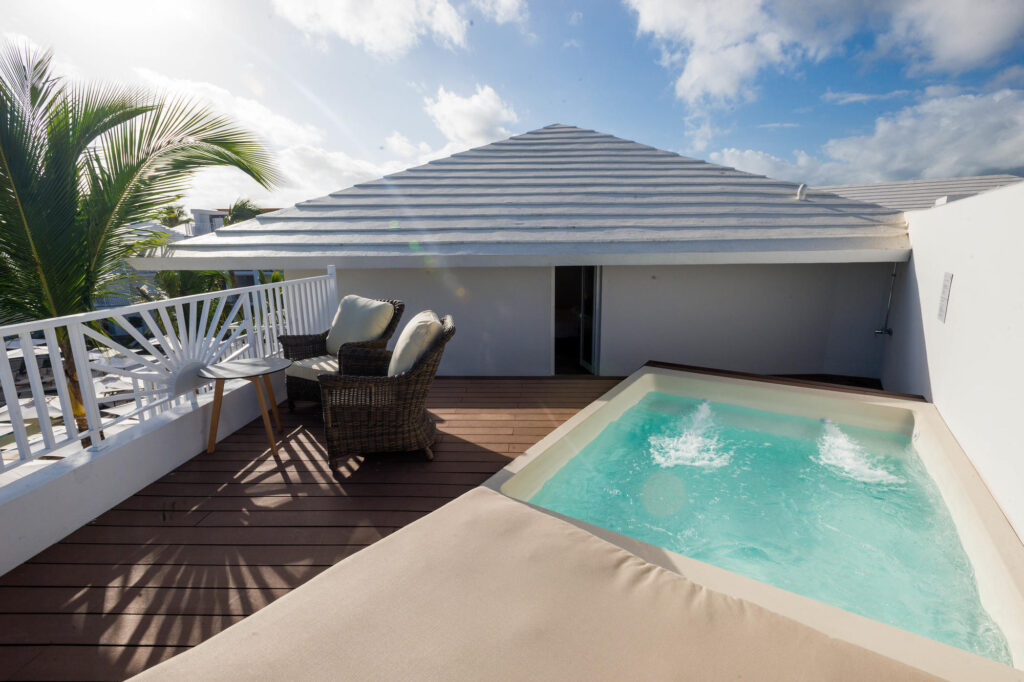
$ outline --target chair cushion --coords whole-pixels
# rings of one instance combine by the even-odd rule
[[[378,338],[386,329],[394,314],[394,307],[391,303],[370,299],[355,295],[347,295],[340,302],[326,340],[327,353],[336,356],[341,346],[346,343],[370,341]]]
[[[393,376],[409,371],[431,346],[441,333],[442,326],[437,314],[430,310],[420,312],[409,321],[402,331],[397,341],[389,364],[388,375]]]
[[[339,368],[337,356],[324,355],[295,361],[286,370],[286,375],[316,382],[319,374],[337,373]]]

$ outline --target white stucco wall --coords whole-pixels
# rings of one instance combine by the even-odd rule
[[[553,374],[553,268],[533,268],[486,268],[338,270],[339,297],[352,293],[368,297],[401,299],[406,305],[402,325],[420,310],[431,309],[441,315],[452,314],[457,331],[445,352],[438,374],[471,376],[490,375],[515,376],[548,375]],[[322,272],[285,271],[286,278],[290,279]]]
[[[66,457],[54,462],[34,461],[0,475],[0,549],[0,576],[16,567],[166,474],[206,449],[212,411],[212,394],[200,395],[198,410],[185,405],[151,417],[141,425],[125,431],[104,442],[103,448],[82,450],[77,443],[66,446],[61,452]],[[260,413],[252,383],[233,380],[226,385],[218,426],[218,442],[258,417]],[[285,395],[283,371],[273,375],[275,399]]]
[[[1024,268],[1024,182],[934,208],[908,213],[913,258],[901,274],[891,322],[895,335],[887,341],[882,380],[886,389],[923,394],[933,401],[1021,537],[1024,538],[1024,450],[1020,426],[1024,408]],[[953,274],[945,323],[937,319],[944,274]]]
[[[649,267],[603,267],[600,372],[605,375],[628,375],[648,359],[756,373],[800,374],[819,373],[867,377],[880,377],[883,343],[873,332],[883,322],[891,265],[883,263],[863,264],[706,265]]]

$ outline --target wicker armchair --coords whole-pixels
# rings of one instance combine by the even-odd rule
[[[327,355],[326,342],[329,330],[318,334],[300,335],[279,335],[278,340],[282,347],[284,357],[294,361]],[[341,358],[341,351],[348,347],[384,349],[396,330],[404,311],[404,303],[398,300],[378,299],[390,303],[394,306],[394,312],[390,322],[384,331],[378,338],[363,342],[344,344],[338,352],[339,372],[344,371]],[[287,405],[290,410],[294,409],[295,400],[321,401],[321,392],[319,384],[315,381],[293,376],[286,376]]]
[[[456,332],[451,315],[441,319],[442,330],[438,338],[409,371],[395,376],[386,376],[392,352],[384,349],[344,347],[342,351],[342,365],[347,373],[336,375],[321,375],[319,379],[322,395],[326,447],[332,472],[338,478],[335,463],[350,456],[369,453],[423,451],[428,460],[434,459],[431,447],[435,440],[436,426],[424,406],[446,344]]]

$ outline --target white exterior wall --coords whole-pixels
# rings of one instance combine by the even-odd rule
[[[402,323],[389,345],[393,345],[404,324],[421,310],[430,309],[441,315],[453,315],[457,331],[445,351],[439,371],[443,375],[478,376],[543,376],[553,374],[553,301],[554,273],[552,268],[534,268],[366,269],[338,269],[339,298],[347,294],[403,300],[406,305]],[[309,276],[306,271],[285,271],[286,279]]]
[[[932,400],[1021,537],[1024,533],[1024,452],[1020,426],[1024,408],[1024,312],[1024,184],[1016,184],[934,208],[907,214],[914,256],[901,273],[891,323],[895,333],[887,345],[882,380],[888,390],[921,393]],[[937,319],[944,274],[953,274],[945,323]]]
[[[600,372],[604,375],[629,375],[648,359],[755,373],[794,374],[829,374],[879,378],[881,370],[883,343],[873,332],[882,325],[891,269],[890,263],[860,264],[802,264],[758,265],[628,266],[603,267],[600,354]]]

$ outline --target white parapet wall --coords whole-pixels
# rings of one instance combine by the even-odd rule
[[[0,575],[9,571],[205,450],[212,411],[212,396],[200,396],[197,410],[187,405],[155,415],[142,425],[106,440],[101,450],[81,449],[76,441],[62,451],[66,456],[60,461],[38,460],[0,475],[0,548]],[[251,382],[237,381],[227,383],[218,429],[218,439],[224,438],[259,416],[259,407]],[[284,376],[282,371],[273,376],[276,398],[284,397]]]
[[[1019,183],[907,215],[913,254],[910,262],[900,272],[891,323],[894,332],[886,347],[882,378],[885,389],[922,394],[932,400],[1020,536],[1024,538],[1024,450],[1021,437],[1021,417],[1024,413],[1024,273],[1024,183]],[[946,274],[952,275],[946,298],[944,320],[939,317]]]

